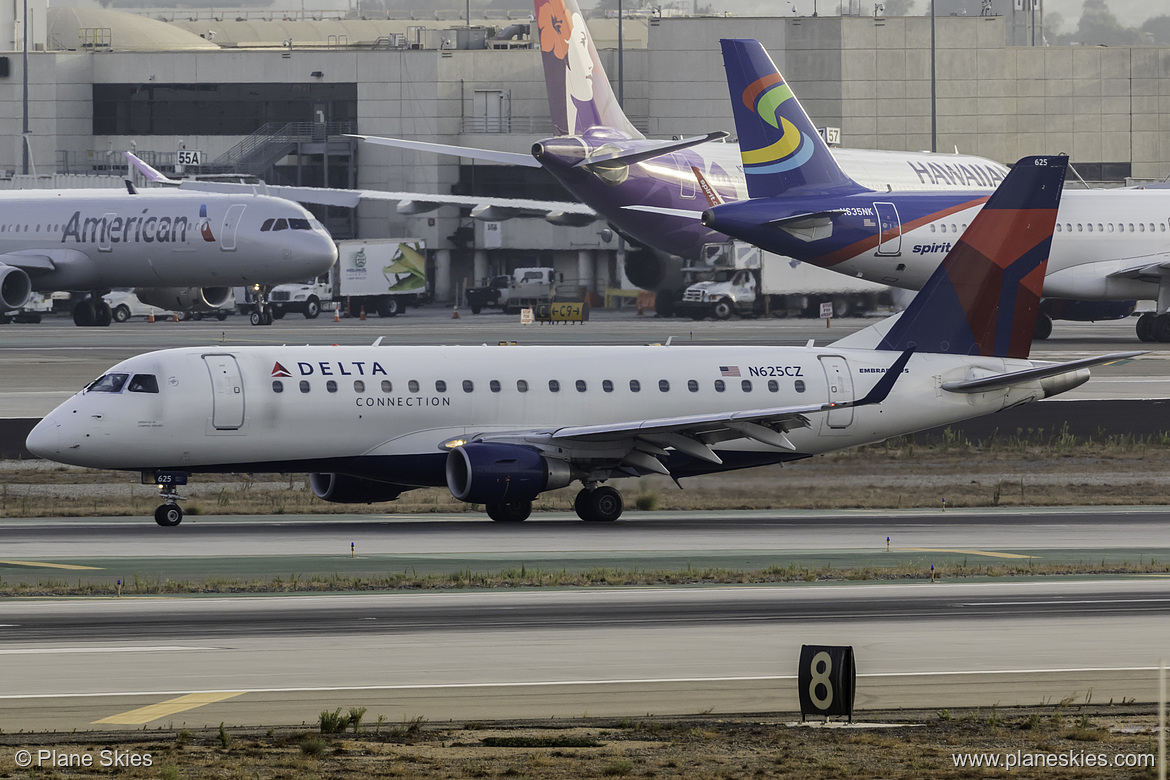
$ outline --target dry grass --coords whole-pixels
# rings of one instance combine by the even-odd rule
[[[105,734],[0,736],[0,776],[24,776],[15,771],[13,756],[21,746],[33,750],[49,747],[71,754],[113,749],[151,754],[152,768],[118,772],[119,777],[166,778],[434,778],[543,778],[559,780],[598,777],[724,778],[792,777],[813,779],[864,777],[902,778],[1007,776],[954,767],[955,752],[1078,754],[1154,754],[1152,730],[1157,720],[1151,708],[1111,706],[1076,711],[1075,716],[1093,723],[1091,742],[1054,722],[1052,706],[1006,712],[960,711],[945,719],[932,712],[877,712],[860,714],[857,720],[899,724],[893,729],[844,729],[794,726],[793,715],[659,718],[528,723],[409,724],[368,726],[357,734],[325,735],[308,729],[230,730],[226,749],[218,730],[129,732]],[[1105,767],[1016,772],[1025,777],[1143,778],[1156,776],[1156,772]],[[64,769],[36,772],[37,776],[68,778],[93,776],[95,769]]]

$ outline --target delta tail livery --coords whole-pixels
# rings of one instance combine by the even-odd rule
[[[227,299],[234,285],[262,286],[311,277],[326,272],[336,259],[336,249],[326,229],[300,205],[287,200],[248,194],[134,192],[130,190],[15,191],[0,193],[0,314],[23,307],[34,291],[77,291],[91,294],[75,306],[73,314],[76,325],[109,325],[113,318],[101,295],[115,287],[135,287],[140,300],[160,308],[202,311],[214,310]]]
[[[984,182],[959,176],[958,183],[968,189],[943,192],[889,192],[861,182],[836,161],[761,45],[755,40],[725,40],[721,43],[750,200],[711,205],[702,216],[702,224],[776,253],[876,282],[917,290],[925,284],[987,198]],[[1072,319],[1111,319],[1128,315],[1135,299],[1156,299],[1159,315],[1149,314],[1137,320],[1137,334],[1143,341],[1170,341],[1170,190],[1072,190],[1064,195],[1057,217],[1051,257],[1043,287],[1047,311]],[[1042,313],[1037,337],[1045,338],[1052,328],[1049,316]],[[1084,314],[1076,314],[1072,303],[1079,302]]]
[[[1058,364],[1033,363],[1028,356],[1067,158],[1042,157],[1021,159],[905,312],[827,347],[707,346],[410,347],[280,346],[183,348],[152,352],[123,361],[43,419],[27,437],[29,451],[52,460],[95,468],[136,470],[165,489],[155,522],[173,527],[183,519],[176,489],[194,472],[308,471],[315,494],[335,503],[387,501],[412,488],[445,486],[461,501],[482,504],[496,521],[524,521],[537,495],[580,482],[573,508],[584,521],[612,521],[622,514],[622,496],[605,481],[654,473],[682,477],[794,460],[995,412],[1072,389],[1088,379],[1087,367],[1134,354],[1127,353]]]

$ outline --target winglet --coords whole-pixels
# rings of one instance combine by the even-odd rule
[[[148,181],[178,186],[180,182],[170,178],[161,172],[146,163],[131,152],[127,151],[124,154],[130,164],[140,172]]]
[[[1067,156],[1026,157],[1018,161],[908,307],[882,339],[877,349],[902,350],[912,345],[925,352],[1027,359],[1030,351],[1059,203],[1068,163]]]
[[[855,406],[878,404],[884,401],[891,391],[896,381],[900,377],[911,357],[915,351],[915,347],[909,347],[904,351],[863,399],[854,403]]]

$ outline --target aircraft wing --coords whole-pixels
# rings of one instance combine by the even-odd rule
[[[385,137],[379,137],[351,134],[346,135],[372,144],[425,152],[455,156],[526,167],[541,168],[541,164],[530,154],[480,149],[472,147],[468,147]]]
[[[398,203],[397,210],[400,214],[411,215],[427,213],[447,204],[472,208],[472,217],[483,220],[500,221],[515,217],[540,217],[557,225],[584,226],[602,218],[595,210],[581,203],[507,198],[446,195],[403,191],[361,190],[272,185],[260,183],[238,183],[170,178],[127,151],[126,158],[151,182],[192,190],[226,193],[260,194],[316,205],[355,207],[362,201],[385,201]]]
[[[749,439],[780,449],[795,451],[795,446],[785,434],[792,429],[811,426],[807,415],[838,409],[878,404],[885,400],[914,352],[912,348],[902,353],[865,397],[854,401],[756,409],[569,427],[547,430],[493,432],[475,438],[479,440],[543,446],[556,451],[559,458],[568,455],[569,460],[608,463],[607,467],[627,472],[670,474],[659,458],[667,455],[666,448],[670,447],[699,459],[718,464],[723,462],[711,448],[712,444],[738,439]]]
[[[1130,264],[1126,267],[1109,273],[1106,277],[1133,279],[1151,283],[1158,284],[1162,278],[1170,273],[1170,254],[1160,254],[1130,259]]]

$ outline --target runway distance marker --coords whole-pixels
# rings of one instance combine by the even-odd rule
[[[101,570],[101,567],[67,564],[59,564],[42,562],[26,561],[0,560],[0,564],[6,565],[35,567],[52,568],[72,570]]]
[[[95,721],[92,724],[129,725],[141,725],[163,717],[240,696],[245,691],[216,692],[194,693],[132,710]]]

